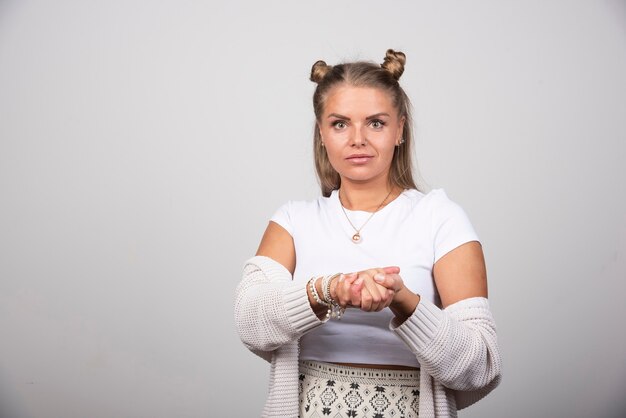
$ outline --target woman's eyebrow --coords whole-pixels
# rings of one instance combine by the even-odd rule
[[[384,112],[380,112],[370,116],[366,117],[366,120],[368,120],[376,118],[383,116],[387,116],[387,117],[391,116],[389,114]],[[349,121],[350,119],[349,117],[335,113],[332,113],[327,116],[327,118],[335,117],[336,118],[347,120]]]
[[[376,118],[383,116],[385,116],[389,117],[390,115],[388,113],[382,112],[367,117],[366,120],[368,120]]]
[[[329,118],[333,117],[341,119],[350,120],[350,118],[349,117],[334,113],[330,113],[327,118]]]

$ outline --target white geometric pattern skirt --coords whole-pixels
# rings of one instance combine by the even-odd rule
[[[300,418],[318,418],[327,417],[334,418],[355,417],[364,418],[368,417],[377,418],[411,418],[418,417],[419,391],[419,370],[401,370],[358,368],[306,360],[299,363],[299,388]]]

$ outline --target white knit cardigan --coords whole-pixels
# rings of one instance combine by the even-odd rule
[[[420,417],[456,417],[456,411],[477,402],[497,386],[501,377],[501,359],[497,343],[495,324],[486,298],[476,297],[457,302],[443,310],[425,299],[420,301],[413,315],[397,327],[390,325],[391,330],[410,348],[420,363],[420,380],[419,411]],[[237,286],[235,302],[235,321],[240,338],[248,349],[271,363],[268,397],[263,412],[263,417],[297,417],[299,413],[298,396],[298,372],[299,338],[305,333],[323,324],[311,309],[305,285],[293,282],[291,274],[280,264],[268,257],[256,256],[246,262],[242,282]]]

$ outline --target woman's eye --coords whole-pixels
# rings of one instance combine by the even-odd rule
[[[372,120],[369,125],[375,129],[379,129],[383,127],[384,126],[384,122],[380,120]]]
[[[345,122],[341,121],[336,121],[334,122],[333,123],[333,127],[337,128],[338,129],[344,129],[346,126]]]

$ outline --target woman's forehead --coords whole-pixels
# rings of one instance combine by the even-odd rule
[[[395,109],[393,102],[388,92],[384,90],[372,87],[361,87],[346,85],[342,85],[334,88],[328,94],[325,105],[325,114],[347,112],[358,114],[372,114],[384,112],[391,114],[391,110]]]

